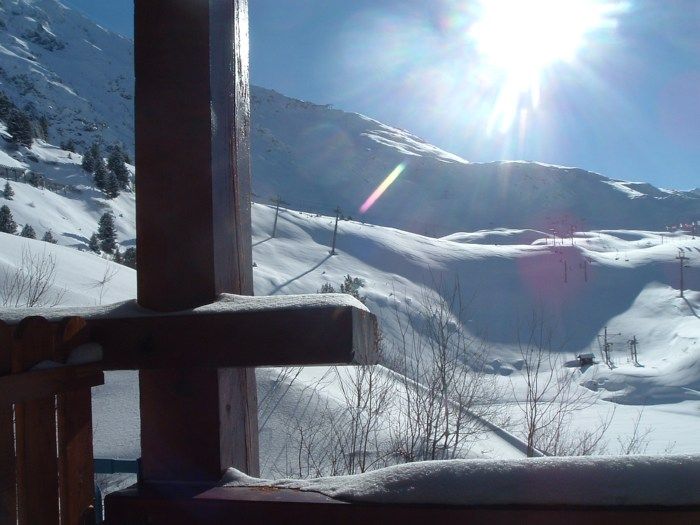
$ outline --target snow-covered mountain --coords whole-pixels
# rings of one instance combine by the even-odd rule
[[[364,116],[292,99],[266,89],[258,88],[253,91],[253,151],[254,187],[261,199],[277,194],[297,209],[317,210],[328,213],[338,204],[346,216],[418,233],[440,236],[454,232],[501,227],[569,230],[572,225],[578,230],[609,228],[662,229],[668,225],[700,219],[700,200],[697,193],[662,190],[648,184],[614,180],[582,169],[519,161],[472,163],[430,145],[406,131],[396,129]],[[405,169],[383,196],[363,215],[358,209],[381,182],[401,163],[405,163]]]
[[[572,225],[579,230],[607,228],[657,229],[700,218],[700,196],[696,190],[685,192],[660,189],[645,183],[620,181],[576,168],[566,168],[530,162],[471,163],[434,146],[409,133],[364,116],[289,98],[267,89],[252,88],[253,186],[258,200],[265,203],[271,196],[280,196],[290,207],[329,214],[338,205],[345,216],[437,237],[455,232],[501,227],[569,230]],[[49,139],[54,145],[72,138],[82,147],[99,137],[107,144],[122,142],[133,154],[133,42],[102,28],[55,0],[5,0],[0,7],[0,87],[15,103],[49,119]],[[358,210],[379,184],[402,162],[406,168],[376,204],[363,214]]]
[[[46,116],[49,121],[49,140],[56,144],[73,138],[79,146],[88,145],[99,137],[109,144],[120,142],[133,152],[134,135],[133,110],[134,77],[133,72],[133,42],[99,26],[78,12],[67,7],[55,0],[3,0],[0,4],[0,89],[20,108],[37,117]]]
[[[476,346],[488,349],[489,371],[503,386],[503,407],[517,419],[518,409],[513,397],[522,395],[522,374],[519,347],[534,312],[541,315],[554,335],[552,349],[565,360],[590,350],[602,364],[598,335],[608,326],[615,369],[596,363],[577,378],[590,392],[592,407],[579,413],[574,423],[578,429],[594,428],[616,407],[611,436],[626,435],[643,405],[642,428],[653,427],[649,452],[662,452],[674,441],[678,452],[697,452],[696,434],[700,429],[700,369],[700,320],[700,240],[680,233],[661,238],[658,233],[637,231],[598,231],[577,235],[574,246],[547,245],[545,232],[496,230],[482,233],[480,240],[459,234],[438,239],[353,221],[340,221],[336,257],[327,254],[334,226],[334,218],[284,209],[280,212],[276,238],[270,238],[275,212],[271,206],[253,205],[254,278],[256,295],[314,293],[327,283],[337,287],[348,273],[365,281],[360,291],[372,311],[379,315],[389,351],[410,316],[417,320],[437,296],[436,279],[460,279],[466,314],[451,321],[466,330]],[[135,294],[135,272],[89,253],[0,233],[0,284],[20,266],[23,246],[29,246],[33,253],[49,253],[56,258],[56,279],[51,293],[63,294],[62,305],[92,305],[132,298]],[[99,416],[97,428],[101,454],[116,455],[138,454],[137,404],[133,399],[135,376],[117,373],[101,391],[95,406],[114,415],[114,410],[127,411],[114,418]],[[310,371],[299,377],[290,397],[279,400],[286,417],[302,417],[297,403],[317,387],[318,372]],[[691,258],[687,270],[685,299],[678,298],[676,256],[680,248]],[[281,455],[275,429],[284,427],[282,420],[270,422],[261,439]],[[498,439],[481,445],[480,454],[498,455],[509,449]],[[639,367],[630,361],[627,340],[637,336]],[[261,374],[262,387],[274,387],[276,372]],[[75,207],[78,201],[59,195],[65,208]],[[323,396],[334,397],[334,387],[327,385]],[[115,410],[113,396],[124,396]],[[564,260],[568,269],[564,280]]]
[[[661,452],[675,439],[680,451],[697,452],[699,390],[700,241],[682,233],[658,233],[666,225],[700,218],[700,191],[678,192],[611,179],[579,169],[520,162],[469,163],[408,133],[363,116],[284,97],[270,90],[253,88],[253,162],[255,191],[259,202],[277,194],[289,204],[281,210],[276,238],[270,238],[275,211],[262,203],[253,207],[255,284],[257,295],[317,292],[324,284],[339,285],[347,274],[365,280],[361,292],[371,309],[380,316],[387,341],[395,340],[411,314],[420,317],[427,301],[437,297],[436,279],[460,280],[468,316],[452,320],[490,352],[489,370],[515,396],[522,395],[519,344],[533,312],[541,316],[554,333],[553,350],[569,358],[590,350],[601,360],[598,334],[607,326],[614,343],[614,370],[596,364],[579,377],[594,397],[595,409],[576,419],[576,426],[593,428],[610,408],[609,398],[621,403],[614,425],[619,434],[627,432],[637,405],[645,405],[644,422],[659,428],[650,451]],[[106,142],[132,143],[131,42],[101,28],[53,0],[6,0],[1,3],[0,86],[20,108],[30,104],[51,118],[48,142],[36,140],[31,148],[9,148],[4,124],[0,124],[0,190],[8,179],[15,193],[11,201],[0,197],[0,205],[8,205],[20,226],[31,223],[40,238],[50,228],[61,247],[0,234],[0,284],[21,265],[22,246],[56,255],[56,291],[67,305],[106,303],[134,296],[134,272],[122,267],[112,276],[113,263],[84,251],[101,214],[113,210],[121,246],[134,245],[134,195],[127,190],[114,200],[95,190],[90,177],[80,168],[81,156],[51,145],[71,138],[88,143],[99,136]],[[125,447],[134,446],[137,429],[133,410],[123,418],[97,422],[97,434],[124,436]],[[365,215],[357,210],[378,184],[401,163],[406,170]],[[357,219],[340,221],[337,256],[327,254],[335,219],[328,213],[337,205]],[[678,298],[678,250],[689,256],[685,299]],[[1,167],[40,174],[45,184],[15,179]],[[637,336],[641,367],[627,361],[627,340]],[[567,232],[572,224],[578,233],[553,247],[549,228]],[[134,388],[133,378],[104,387],[125,393]],[[107,440],[105,454],[121,454],[118,442]],[[511,396],[502,399],[507,411],[517,410]],[[24,77],[32,80],[33,88],[20,88]],[[86,131],[86,123],[100,123],[97,131]],[[287,208],[326,212],[320,216]],[[301,378],[301,391],[314,384]],[[92,82],[84,72],[97,70]]]

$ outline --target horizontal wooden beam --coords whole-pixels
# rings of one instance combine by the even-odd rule
[[[102,368],[106,370],[184,368],[195,367],[212,368],[305,365],[360,364],[373,363],[375,359],[376,320],[370,312],[350,306],[331,307],[304,309],[288,309],[261,311],[245,311],[232,314],[221,312],[192,315],[163,315],[87,320],[92,340],[103,346]]]
[[[302,523],[306,525],[355,525],[359,523],[399,523],[403,525],[446,524],[461,523],[494,525],[520,523],[583,525],[618,525],[623,522],[638,525],[679,524],[700,523],[700,507],[616,506],[507,505],[497,506],[415,505],[372,503],[346,503],[318,493],[268,487],[248,488],[203,488],[146,484],[140,488],[134,487],[108,495],[106,499],[106,522],[110,525],[124,524],[137,525],[185,524],[192,525],[222,525],[231,523],[233,518],[238,525],[260,525],[274,523]]]
[[[54,368],[34,370],[15,374],[0,376],[0,405],[4,405],[18,403],[45,398],[50,396],[93,387],[104,383],[104,375],[99,365],[81,365],[79,366],[61,366]]]
[[[102,307],[46,309],[33,309],[30,315],[42,317],[52,323],[59,323],[69,316],[79,316],[85,320],[85,327],[71,336],[81,343],[88,341],[99,343],[103,348],[103,357],[99,364],[103,370],[188,368],[192,367],[211,368],[306,365],[376,364],[378,335],[377,320],[360,302],[346,294],[316,294],[293,296],[253,297],[222,294],[216,302],[191,310],[170,313],[156,312],[142,308],[132,301]],[[0,319],[9,325],[21,323],[26,311],[0,310]]]

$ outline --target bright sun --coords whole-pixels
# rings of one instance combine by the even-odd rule
[[[529,94],[533,109],[539,104],[541,76],[545,69],[555,63],[571,61],[585,46],[589,37],[601,29],[616,27],[616,15],[626,8],[626,3],[601,0],[481,0],[479,18],[470,28],[469,35],[475,44],[485,66],[495,70],[504,78],[500,96],[495,109],[492,127],[498,126],[503,131],[511,127],[520,109],[519,102],[523,94]]]

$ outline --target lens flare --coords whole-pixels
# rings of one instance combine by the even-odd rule
[[[394,169],[366,200],[359,209],[360,213],[364,213],[368,211],[399,176],[404,171],[407,166],[406,160],[397,165]]]
[[[539,105],[543,72],[550,66],[559,62],[572,62],[600,30],[616,28],[618,15],[629,8],[627,2],[606,0],[482,0],[480,13],[468,32],[481,58],[483,67],[491,69],[502,78],[501,89],[488,125],[489,132],[497,128],[503,133],[511,128],[524,105],[534,111]]]

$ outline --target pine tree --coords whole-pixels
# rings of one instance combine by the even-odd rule
[[[60,148],[65,151],[76,153],[76,149],[75,142],[71,139],[70,139],[66,142],[61,142],[60,144]]]
[[[54,237],[51,231],[52,230],[47,230],[42,238],[42,241],[53,244],[57,244],[57,240]]]
[[[344,282],[340,286],[340,292],[345,293],[351,295],[357,299],[364,303],[366,297],[359,295],[359,289],[364,286],[365,282],[359,278],[352,278],[349,274],[345,276]]]
[[[31,225],[29,224],[25,224],[20,233],[20,236],[23,237],[32,239],[36,239],[36,235],[35,231]]]
[[[114,144],[112,147],[110,152],[108,156],[107,165],[110,170],[114,171],[117,165],[121,162],[123,162],[123,156],[121,148],[118,144]]]
[[[7,131],[12,137],[12,142],[17,145],[23,145],[31,148],[33,136],[32,129],[32,124],[27,114],[20,110],[15,109],[10,112],[7,123]]]
[[[123,256],[118,247],[115,250],[113,258],[114,263],[123,264]]]
[[[108,173],[105,166],[104,162],[101,158],[97,158],[95,162],[94,173],[94,184],[97,189],[101,190],[105,190],[107,179]]]
[[[124,154],[119,145],[118,144],[113,147],[108,159],[107,165],[110,171],[114,173],[120,189],[126,189],[129,182],[129,172],[125,164]]]
[[[100,147],[99,143],[94,141],[90,148],[90,154],[92,155],[93,159],[97,159],[102,158]]]
[[[98,161],[101,161],[101,156],[100,147],[98,143],[94,142],[86,152],[84,153],[82,166],[85,171],[89,173],[94,173],[97,167]]]
[[[116,231],[112,214],[108,212],[103,214],[99,220],[97,236],[100,242],[100,248],[105,252],[111,254],[113,253],[116,247]]]
[[[135,247],[130,247],[125,250],[123,258],[123,264],[129,267],[136,269],[136,256],[137,252]]]
[[[89,240],[88,246],[90,250],[96,253],[99,253],[100,251],[99,241],[96,233],[93,233]]]
[[[108,172],[104,184],[104,192],[109,199],[115,198],[119,195],[119,191],[120,187],[116,177],[113,172]]]
[[[0,120],[7,121],[12,110],[17,108],[16,107],[3,92],[0,92]]]
[[[4,187],[2,194],[4,198],[8,200],[12,200],[12,198],[15,194],[15,193],[10,184],[8,180]]]
[[[43,140],[48,141],[49,133],[49,122],[46,116],[42,115],[39,119],[38,123],[39,125],[39,129],[41,134],[40,138]]]
[[[8,206],[4,205],[0,209],[0,232],[6,233],[15,234],[17,230],[17,225],[13,218],[12,214]]]
[[[95,160],[90,150],[88,150],[83,154],[82,166],[83,170],[91,174],[95,171]]]

